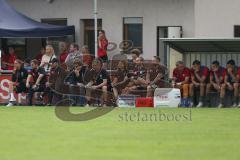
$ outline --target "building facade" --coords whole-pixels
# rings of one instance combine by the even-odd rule
[[[110,42],[113,42],[119,44],[124,40],[130,40],[134,41],[134,47],[142,49],[144,58],[149,59],[153,56],[158,55],[164,60],[164,50],[158,39],[161,37],[167,38],[167,34],[163,31],[168,27],[181,27],[181,36],[185,38],[195,37],[199,38],[216,37],[234,37],[234,29],[240,22],[240,16],[238,17],[240,1],[236,0],[121,0],[98,0],[99,29],[104,29]],[[74,25],[76,30],[75,39],[76,42],[81,45],[94,45],[93,32],[93,0],[20,0],[8,0],[8,2],[20,12],[38,21],[47,22],[65,23],[65,25]],[[41,46],[41,39],[34,39],[30,40],[27,40],[26,52],[31,53],[30,56],[38,51]],[[116,49],[109,54],[119,53],[120,49]]]

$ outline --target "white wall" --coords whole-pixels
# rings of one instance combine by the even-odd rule
[[[238,0],[195,0],[195,36],[199,38],[200,37],[233,37],[234,35],[233,25],[240,25],[240,11],[239,7],[240,5],[240,1]]]
[[[123,17],[143,17],[143,38],[144,58],[150,58],[154,55],[156,55],[157,48],[157,26],[183,26],[184,33],[184,37],[194,37],[194,0],[99,0],[99,17],[103,19],[103,28],[106,32],[110,41],[115,42],[119,44],[122,40],[123,36],[122,30],[123,22]],[[45,0],[8,0],[16,9],[25,14],[39,21],[42,18],[68,18],[68,25],[75,25],[76,29],[76,38],[77,42],[83,45],[83,42],[80,42],[80,19],[93,18],[93,0],[55,0],[52,4],[48,4]]]

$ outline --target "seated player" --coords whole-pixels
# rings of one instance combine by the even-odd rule
[[[237,107],[238,91],[239,83],[238,68],[235,64],[235,62],[234,60],[230,60],[227,62],[226,73],[226,74],[224,78],[224,82],[221,87],[220,99],[221,97],[219,108],[222,108],[224,106],[223,104],[226,91],[226,89],[234,92],[233,103],[233,107]]]
[[[189,88],[190,78],[191,76],[190,69],[184,66],[184,62],[183,61],[179,61],[176,63],[176,67],[173,72],[173,80],[172,84],[174,88],[179,88],[181,91],[182,97],[183,97],[181,101],[181,107],[187,107],[189,106],[188,102],[189,94]]]
[[[26,86],[29,90],[28,91],[28,98],[29,102],[28,103],[29,106],[32,106],[32,99],[35,92],[40,92],[40,93],[45,91],[46,86],[46,82],[47,78],[46,79],[46,74],[45,69],[39,66],[39,61],[37,60],[32,60],[31,63],[32,69],[31,73],[29,73],[26,84]],[[42,99],[42,95],[40,95],[39,98]]]
[[[12,77],[12,81],[9,85],[10,93],[10,100],[8,105],[6,106],[12,106],[16,104],[16,100],[14,96],[14,90],[17,93],[18,97],[18,104],[21,105],[21,93],[26,93],[27,90],[26,85],[26,80],[28,76],[28,74],[27,70],[24,69],[22,61],[18,59],[17,58],[14,62],[14,68]]]
[[[70,93],[74,95],[69,97],[73,100],[73,104],[72,105],[74,106],[78,104],[81,104],[79,105],[83,106],[85,102],[85,82],[84,78],[86,71],[87,66],[83,66],[82,62],[78,60],[76,61],[74,61],[74,68],[72,72],[66,77],[65,82],[66,83],[70,86]],[[79,89],[80,86],[80,93],[78,93]],[[81,101],[80,102],[80,103],[77,102]],[[77,89],[77,93],[76,91]],[[77,96],[78,95],[80,96]]]
[[[144,59],[142,57],[138,57],[136,60],[136,63],[132,73],[128,74],[131,76],[131,80],[127,86],[123,91],[124,94],[129,94],[134,91],[137,90],[143,90],[147,88],[148,82],[146,80],[146,76],[147,70],[144,65]]]
[[[192,107],[193,103],[193,98],[195,90],[196,89],[200,89],[200,93],[199,102],[197,106],[198,108],[203,106],[204,99],[205,93],[206,84],[208,83],[209,73],[209,69],[205,66],[201,66],[201,62],[199,60],[195,60],[193,63],[193,67],[191,71],[191,83],[189,87],[190,93],[190,102]]]
[[[129,66],[129,70],[133,70],[135,67],[137,60],[138,57],[139,59],[141,52],[139,49],[132,49],[130,53],[131,53],[131,58],[133,58],[128,61]]]
[[[90,105],[90,101],[92,96],[92,93],[95,92],[100,91],[102,94],[101,102],[101,106],[105,106],[107,105],[108,97],[108,93],[111,92],[112,92],[112,87],[110,78],[106,70],[102,68],[102,63],[100,59],[95,59],[92,63],[92,69],[89,71],[86,72],[91,75],[92,75],[89,82],[86,87],[86,98],[88,102],[88,105]]]
[[[148,70],[146,76],[146,81],[148,85],[147,88],[147,97],[153,97],[154,90],[157,88],[163,88],[165,87],[165,83],[164,78],[163,80],[165,74],[165,70],[164,66],[160,65],[160,58],[156,56],[154,56],[151,67]]]
[[[225,75],[226,75],[226,69],[224,67],[220,66],[219,62],[217,61],[213,61],[215,62],[212,62],[210,73],[210,81],[207,85],[206,90],[206,95],[209,102],[210,99],[210,95],[208,94],[212,91],[210,90],[214,90],[220,93],[222,84],[223,84]]]
[[[119,61],[118,63],[116,75],[114,78],[112,83],[114,96],[116,100],[118,99],[118,95],[121,94],[123,88],[124,89],[126,87],[129,81],[128,74],[127,66],[126,61]]]

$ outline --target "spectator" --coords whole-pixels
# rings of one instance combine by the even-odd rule
[[[108,41],[106,37],[105,31],[104,30],[100,30],[99,32],[98,43],[98,57],[102,62],[104,70],[105,69],[107,69],[108,56],[107,53]]]
[[[24,62],[24,68],[29,72],[27,73],[31,72],[32,69],[31,64],[31,60],[29,59],[25,59]]]
[[[43,56],[41,62],[40,67],[43,67],[47,73],[48,72],[49,72],[51,68],[51,67],[50,63],[52,59],[56,58],[56,57],[53,47],[51,45],[47,45],[46,48],[46,52]]]
[[[126,87],[130,80],[128,76],[128,72],[127,65],[126,61],[119,61],[117,68],[117,72],[115,78],[113,80],[112,84],[113,88],[113,92],[116,100],[118,99],[118,95],[122,93],[122,89],[124,89]]]
[[[86,45],[82,47],[83,59],[83,65],[89,67],[91,67],[92,62],[94,58],[93,54],[92,56],[91,53],[89,51],[88,45],[87,47]]]
[[[238,98],[239,79],[240,74],[239,73],[238,67],[236,65],[234,60],[229,60],[227,63],[226,74],[224,78],[224,82],[221,87],[220,100],[220,105],[217,107],[222,108],[224,105],[224,99],[226,92],[226,90],[232,91],[234,96],[233,99],[233,107],[237,107],[238,106],[237,102]]]
[[[189,105],[193,106],[193,97],[196,89],[200,89],[200,93],[199,102],[197,106],[199,108],[203,106],[203,104],[205,93],[206,84],[208,83],[209,79],[209,70],[206,66],[202,66],[200,61],[199,60],[195,60],[193,63],[193,67],[191,71],[191,83],[189,87],[190,93],[190,98],[191,104]]]
[[[139,90],[146,89],[146,88],[148,84],[146,80],[146,76],[147,70],[145,66],[144,65],[144,59],[141,57],[139,57],[137,58],[135,63],[136,63],[134,68],[133,69],[132,78],[131,76],[131,81],[128,85],[124,90],[124,93],[127,94],[128,94],[134,91],[135,90]]]
[[[40,63],[42,60],[43,55],[45,55],[45,47],[42,47],[39,54],[34,58],[37,59]]]
[[[14,63],[17,58],[16,53],[15,55],[15,51],[13,47],[9,47],[9,52],[3,55],[2,60],[3,68],[7,70],[13,70],[14,68]]]
[[[165,68],[161,65],[160,64],[160,58],[155,56],[152,61],[152,63],[151,67],[147,70],[146,79],[148,85],[147,88],[147,97],[153,97],[153,93],[156,88],[161,88],[165,87],[165,82],[163,81],[165,73]]]
[[[60,54],[59,61],[60,59],[60,64],[66,63],[65,62],[65,61],[68,55],[67,46],[68,45],[64,42],[60,42],[59,45]]]
[[[131,53],[130,51],[132,59],[129,60],[129,69],[132,70],[135,68],[136,61],[137,57],[138,59],[141,53],[142,52],[138,49],[133,49],[132,51],[131,49]]]
[[[88,73],[92,74],[91,82],[89,82],[86,87],[90,89],[87,89],[86,97],[88,101],[88,105],[90,105],[90,97],[92,97],[92,93],[95,92],[99,91],[102,93],[102,97],[100,98],[101,104],[102,106],[106,106],[106,105],[108,98],[108,92],[112,92],[112,87],[110,77],[105,69],[103,69],[103,65],[101,60],[99,59],[95,59],[92,63],[92,68]]]
[[[9,104],[6,106],[12,106],[16,104],[16,100],[14,96],[14,91],[16,91],[18,98],[18,104],[21,105],[21,93],[25,93],[27,91],[26,84],[26,80],[28,76],[28,74],[27,70],[24,69],[22,61],[16,59],[14,63],[14,68],[12,78],[12,82],[9,84],[10,96]]]
[[[73,106],[78,105],[83,106],[85,103],[85,82],[84,78],[86,71],[87,66],[83,66],[82,62],[80,61],[75,61],[74,63],[74,67],[73,71],[69,74],[65,80],[65,82],[69,85],[70,89],[70,94],[71,92],[73,94],[74,95],[69,97],[73,100]],[[75,90],[80,91],[79,93],[76,93]],[[80,89],[80,90],[77,89],[81,88]],[[78,95],[80,96],[75,96]]]
[[[28,74],[27,83],[26,81],[26,86],[29,90],[28,91],[28,101],[29,99],[28,105],[31,106],[32,106],[32,99],[35,92],[40,92],[40,93],[45,91],[46,86],[46,82],[47,78],[46,79],[46,74],[45,69],[39,66],[39,61],[35,59],[31,61],[32,71],[32,72]],[[42,97],[40,94],[39,99],[42,99]]]
[[[61,77],[64,71],[60,66],[59,64],[59,60],[56,58],[55,58],[51,60],[50,65],[51,63],[51,68],[48,80],[46,84],[46,88],[47,86],[45,93],[45,94],[49,95],[47,96],[48,98],[48,104],[46,105],[51,106],[52,104],[56,104],[59,101],[61,100],[62,96],[58,94],[58,90],[57,92],[54,92],[56,89],[57,82],[56,84],[57,78]]]
[[[79,46],[76,44],[71,44],[70,47],[69,53],[70,52],[67,57],[65,61],[66,64],[69,71],[72,71],[74,67],[73,63],[74,63],[75,60],[79,60],[82,61],[82,55],[79,51]]]

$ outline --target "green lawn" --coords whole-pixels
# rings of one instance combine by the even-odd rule
[[[0,160],[89,160],[87,159],[102,160],[131,160],[129,159],[137,160],[141,159],[146,160],[208,160],[216,159],[221,160],[240,160],[240,109],[192,109],[190,118],[190,109],[116,109],[106,115],[94,120],[85,122],[67,122],[59,120],[55,115],[54,108],[40,107],[18,107],[12,108],[0,107]],[[159,112],[163,113],[166,115],[182,115],[182,118],[173,121],[149,119],[143,117]],[[73,108],[72,111],[78,113],[87,111],[90,108]],[[132,120],[125,118],[126,114],[131,115]],[[140,120],[136,115],[141,114]]]

